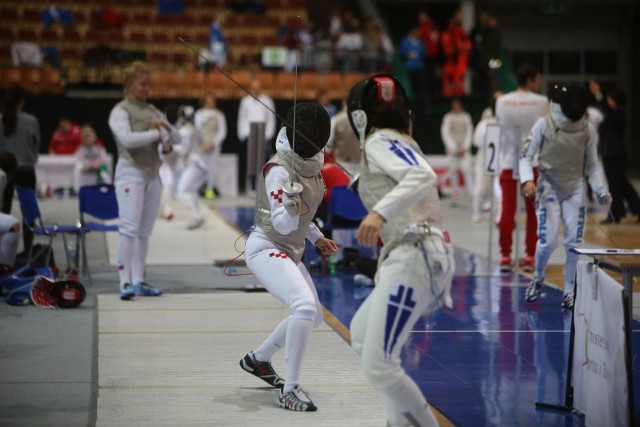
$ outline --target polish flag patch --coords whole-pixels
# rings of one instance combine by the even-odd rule
[[[286,259],[288,258],[287,254],[282,251],[277,251],[279,252],[273,252],[269,253],[269,257],[274,258],[279,258]]]
[[[270,196],[275,200],[276,200],[280,203],[282,203],[282,199],[283,191],[282,189],[278,189],[280,190],[270,192]]]

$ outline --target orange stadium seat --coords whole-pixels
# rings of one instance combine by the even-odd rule
[[[198,71],[190,71],[185,73],[184,81],[185,89],[185,95],[189,97],[195,98],[199,98],[203,96],[205,89],[205,73]]]
[[[21,71],[21,77],[20,82],[23,87],[29,92],[37,93],[40,92],[41,72],[39,68],[22,68]]]
[[[302,99],[316,99],[319,86],[319,81],[318,74],[314,71],[306,71],[298,74],[298,97]]]
[[[288,99],[292,99],[294,94],[294,90],[295,80],[294,74],[289,72],[280,72],[276,74],[275,79],[274,89],[271,95],[274,97],[284,98]]]
[[[44,92],[58,94],[62,93],[64,90],[64,86],[62,82],[60,70],[53,68],[43,68],[41,71],[41,90]]]
[[[3,88],[5,88],[14,83],[20,83],[21,79],[21,72],[20,68],[14,67],[9,67],[2,70],[1,84]]]
[[[235,93],[237,86],[228,78],[220,72],[215,70],[211,71],[207,74],[205,91],[211,91],[219,98],[228,98],[232,96],[232,93]]]

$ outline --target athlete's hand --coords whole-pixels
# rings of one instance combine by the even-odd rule
[[[338,248],[336,243],[332,240],[325,237],[320,237],[315,243],[315,245],[320,251],[323,255],[328,256],[335,254]]]
[[[522,189],[522,193],[524,197],[531,198],[535,196],[537,189],[536,184],[532,181],[525,181],[527,182],[523,183],[521,189]]]
[[[364,218],[356,232],[355,237],[359,244],[366,247],[373,247],[377,244],[379,235],[385,220],[381,215],[374,211],[373,211]]]

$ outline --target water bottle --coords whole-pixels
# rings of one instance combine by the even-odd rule
[[[333,276],[336,274],[336,266],[335,259],[334,255],[330,255],[328,259],[329,261],[329,273],[332,277]]]

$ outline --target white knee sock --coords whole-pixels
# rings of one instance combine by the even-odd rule
[[[282,392],[287,392],[293,389],[295,385],[299,385],[299,377],[303,362],[310,339],[311,334],[313,327],[313,320],[306,318],[300,318],[292,316],[287,329],[286,338],[286,350],[285,361],[286,365],[285,374],[285,385]]]
[[[134,251],[132,255],[131,270],[131,279],[133,284],[137,284],[143,282],[145,277],[145,263],[148,250],[148,237],[139,237],[135,241]]]
[[[0,240],[0,264],[4,264],[13,267],[15,260],[17,252],[20,239],[20,233],[12,231],[9,231],[4,234]]]
[[[285,346],[287,330],[291,317],[291,315],[280,322],[271,334],[267,338],[253,353],[256,360],[263,362],[270,362],[275,353]]]
[[[118,270],[121,289],[125,283],[133,284],[131,282],[131,259],[135,240],[134,237],[120,234],[119,238],[117,252],[118,250]]]

